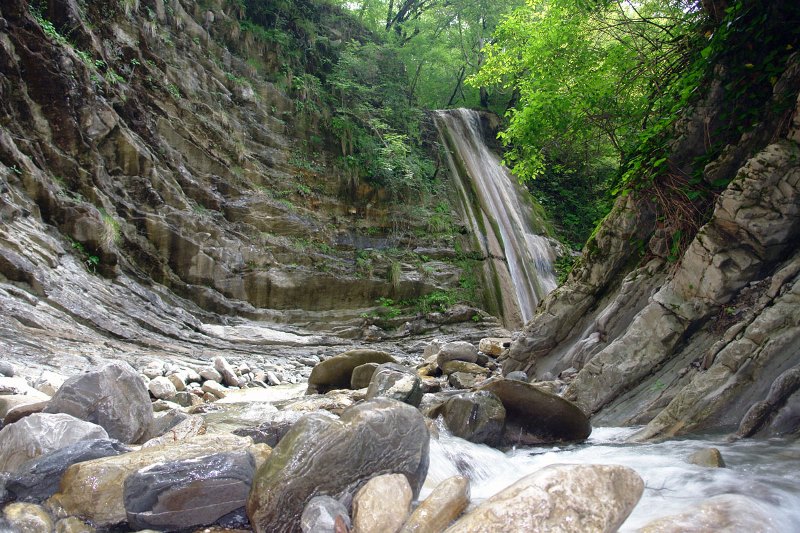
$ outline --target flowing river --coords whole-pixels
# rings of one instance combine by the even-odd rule
[[[560,447],[551,446],[515,449],[505,453],[483,445],[474,444],[441,431],[440,438],[431,440],[431,465],[421,499],[439,482],[453,475],[461,474],[470,477],[473,504],[491,496],[528,474],[551,464],[618,464],[633,468],[645,481],[644,495],[620,531],[634,532],[655,518],[686,512],[695,505],[715,495],[732,494],[748,497],[754,511],[759,511],[767,518],[761,531],[787,532],[800,530],[800,442],[780,439],[727,441],[724,436],[675,440],[644,444],[628,444],[623,441],[640,428],[596,428],[586,443]],[[726,463],[726,468],[707,468],[688,463],[687,458],[694,452],[707,447],[719,448]]]

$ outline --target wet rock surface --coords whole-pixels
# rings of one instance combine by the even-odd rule
[[[255,531],[290,531],[297,528],[305,504],[315,495],[327,494],[337,498],[352,496],[360,486],[377,474],[398,473],[407,477],[414,495],[418,494],[428,468],[429,434],[422,415],[413,407],[395,400],[380,398],[367,401],[344,411],[339,421],[316,415],[309,415],[300,420],[278,444],[266,464],[257,472],[247,505],[248,515]]]
[[[144,435],[153,417],[153,408],[146,388],[140,377],[129,364],[118,362],[107,363],[101,370],[69,378],[60,388],[43,411],[47,413],[65,413],[102,426],[111,437],[126,443],[136,442]]]
[[[378,397],[384,397],[394,399],[406,403],[415,407],[419,406],[423,394],[421,380],[412,369],[395,363],[385,363],[378,366],[372,375],[366,395],[366,400]]]
[[[61,478],[66,469],[73,464],[81,462],[131,452],[130,448],[115,440],[105,439],[91,439],[78,442],[40,456],[21,465],[17,471],[6,483],[5,488],[15,500],[39,503],[50,497],[58,491]]]
[[[446,530],[449,533],[488,531],[524,531],[537,532],[565,530],[592,533],[616,531],[638,502],[644,489],[644,482],[633,470],[620,466],[580,465],[552,465],[527,476],[483,502]]]
[[[44,454],[50,453],[80,441],[96,439],[107,439],[108,435],[104,429],[96,424],[80,420],[72,416],[64,414],[33,414],[0,430],[0,471],[11,472],[17,472],[23,464]]]
[[[212,524],[227,514],[244,507],[256,466],[253,456],[247,451],[226,452],[159,464],[143,468],[125,478],[123,495],[124,505],[129,526],[137,529],[180,530],[188,527]]]
[[[497,396],[502,403],[506,413],[506,429],[504,435],[504,444],[531,444],[544,442],[579,441],[587,438],[591,432],[591,425],[588,418],[576,405],[553,393],[540,389],[533,385],[518,380],[499,379],[480,386],[479,390],[489,392]]]

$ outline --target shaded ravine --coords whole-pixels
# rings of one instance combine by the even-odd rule
[[[436,111],[436,124],[446,149],[448,163],[458,195],[457,207],[470,232],[471,249],[485,259],[483,268],[484,288],[484,303],[490,311],[501,316],[507,327],[519,327],[531,319],[538,302],[557,286],[553,270],[554,253],[548,241],[535,227],[533,207],[529,196],[486,144],[481,126],[481,116],[477,111],[457,109]]]

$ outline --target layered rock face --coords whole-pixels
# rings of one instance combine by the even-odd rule
[[[356,262],[358,250],[423,246],[433,249],[443,243],[413,241],[410,217],[399,218],[376,190],[364,185],[346,194],[316,117],[300,110],[299,97],[266,80],[281,77],[279,47],[240,35],[239,4],[216,1],[206,11],[193,2],[152,3],[125,10],[120,2],[51,2],[39,16],[23,0],[11,0],[0,8],[0,240],[0,352],[35,363],[47,361],[70,374],[91,367],[98,357],[165,355],[193,358],[205,352],[246,350],[257,353],[272,345],[327,344],[331,339],[294,335],[295,330],[236,329],[249,319],[337,332],[349,338],[359,335],[360,315],[380,297],[413,298],[440,288],[457,286],[460,271],[454,264],[426,257],[418,264],[400,262],[391,284],[386,276],[392,260],[375,252],[366,271]],[[246,63],[248,55],[266,61],[263,74]],[[10,340],[34,337],[38,342],[26,345]],[[226,326],[227,315],[240,319]]]
[[[723,151],[721,157],[705,168],[705,180],[731,179],[730,185],[716,200],[710,219],[703,225],[677,262],[670,262],[663,251],[669,248],[668,235],[659,227],[652,206],[634,194],[621,198],[588,246],[584,259],[565,284],[549,297],[512,347],[503,372],[522,370],[539,377],[554,376],[571,367],[580,370],[565,391],[565,397],[573,400],[600,425],[648,424],[638,438],[664,437],[695,430],[736,427],[753,404],[759,405],[742,433],[755,434],[753,427],[769,427],[767,412],[795,404],[793,379],[783,378],[784,386],[770,387],[775,379],[800,363],[800,308],[797,304],[800,288],[800,252],[797,245],[800,234],[800,122],[797,100],[800,78],[797,56],[792,56],[781,78],[775,83],[765,120]],[[718,86],[683,124],[685,132],[672,146],[672,160],[687,159],[696,148],[692,131],[719,118],[724,99]],[[638,259],[636,242],[648,245],[650,259],[645,264]],[[790,102],[789,111],[773,112],[781,102]]]

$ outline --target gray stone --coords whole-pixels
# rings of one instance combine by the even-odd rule
[[[588,418],[577,406],[561,397],[524,382],[505,379],[497,379],[480,386],[480,389],[494,393],[501,401],[506,410],[506,429],[504,435],[504,443],[509,445],[580,441],[585,439],[591,434],[591,426]]]
[[[240,380],[235,371],[232,365],[230,365],[226,359],[218,356],[214,358],[214,368],[219,372],[222,377],[222,384],[232,387],[238,387],[240,384]]]
[[[199,375],[202,381],[213,381],[218,383],[222,383],[223,378],[220,372],[213,368],[208,367],[200,370]]]
[[[165,371],[165,364],[161,361],[150,361],[140,372],[149,379],[154,379],[154,378],[163,376]]]
[[[445,362],[458,360],[473,363],[477,362],[478,351],[476,347],[470,343],[465,341],[457,341],[444,344],[438,352],[436,361],[441,368]]]
[[[357,390],[368,387],[376,369],[380,366],[378,363],[366,363],[353,369],[351,379],[350,388]]]
[[[316,496],[310,500],[304,509],[301,518],[300,526],[303,533],[338,533],[342,530],[337,530],[337,520],[346,527],[347,532],[351,529],[351,521],[346,507],[340,502],[328,496]]]
[[[118,441],[110,439],[94,439],[80,441],[57,450],[40,456],[21,465],[16,472],[6,483],[6,490],[13,494],[16,500],[39,503],[50,497],[58,491],[61,477],[68,467],[76,463],[129,452],[131,448],[126,447]]]
[[[409,513],[412,497],[412,493],[407,478],[400,474],[384,474],[370,479],[356,494],[353,500],[353,522],[354,532],[377,532],[396,533],[404,523]]]
[[[175,411],[176,416],[169,416],[169,411],[167,416],[161,417],[165,420],[157,426],[151,427],[154,432],[160,431],[157,436],[155,435],[144,442],[141,448],[144,448],[166,444],[173,444],[205,433],[207,429],[204,418],[199,415],[189,415],[179,411]]]
[[[247,436],[252,438],[255,443],[262,443],[274,448],[278,443],[297,421],[308,414],[302,411],[280,411],[273,414],[269,415],[267,420],[254,427],[240,428],[233,431],[234,435]],[[333,416],[326,411],[320,411],[317,413],[326,416]]]
[[[44,411],[48,413],[66,413],[81,419],[98,424],[107,430],[109,436],[125,443],[134,443],[143,436],[153,417],[153,410],[147,389],[138,374],[126,363],[112,361],[99,370],[70,378],[61,386]]]
[[[316,494],[327,494],[339,499],[351,497],[363,483],[378,475],[389,473],[400,473],[407,477],[414,496],[418,494],[427,473],[428,463],[429,433],[423,417],[418,410],[406,404],[384,397],[363,402],[344,411],[339,421],[317,415],[308,415],[297,422],[275,448],[267,462],[256,473],[247,506],[248,515],[255,532],[286,532],[296,530],[299,526],[300,516],[306,503]]]
[[[225,515],[244,506],[255,470],[255,460],[247,450],[221,453],[155,465],[141,469],[126,478],[124,484],[123,499],[128,522],[133,527],[139,529],[180,530],[188,527],[212,524]]]
[[[384,352],[366,349],[358,349],[349,351],[322,361],[314,367],[308,380],[307,394],[324,393],[334,389],[346,389],[350,387],[353,369],[367,363],[379,363],[396,362],[392,356]]]
[[[202,385],[202,390],[212,396],[214,400],[223,398],[228,395],[228,390],[222,385],[218,382],[213,380],[206,380]]]
[[[399,533],[440,533],[457,518],[467,507],[470,501],[470,481],[464,476],[454,476],[443,481],[437,485],[431,493],[413,512],[401,529]]]
[[[274,386],[280,385],[282,382],[274,371],[267,371],[266,374],[267,381],[269,385]]]
[[[568,531],[576,533],[611,533],[616,531],[637,504],[644,490],[644,482],[634,470],[623,466],[609,465],[551,465],[525,477],[483,502],[447,529],[445,533],[459,533],[493,531],[522,531],[534,533],[554,531]]]
[[[0,471],[17,472],[24,463],[35,458],[83,440],[96,439],[108,439],[108,434],[104,429],[96,424],[83,421],[66,414],[54,414],[36,413],[28,416],[12,424],[5,426],[0,432]]]
[[[472,442],[496,446],[502,442],[506,411],[500,399],[493,393],[486,391],[478,391],[458,394],[448,399],[438,411],[449,431],[459,437]]]
[[[367,400],[378,397],[387,397],[418,407],[422,398],[421,380],[414,371],[407,367],[394,363],[385,363],[378,366],[371,379],[366,395]]]
[[[180,373],[175,373],[168,376],[167,377],[174,387],[176,391],[179,392],[186,390],[186,385],[187,379]]]
[[[505,376],[506,379],[515,380],[526,382],[528,382],[528,378],[527,374],[523,371],[513,371]]]
[[[472,389],[480,382],[484,380],[487,376],[472,373],[460,372],[454,372],[447,377],[447,380],[450,386],[457,389]]]
[[[148,384],[148,390],[156,399],[169,400],[173,399],[178,390],[169,378],[161,376],[159,376],[152,379]]]
[[[15,369],[11,363],[4,361],[0,361],[0,375],[8,377],[14,377],[15,373]]]

